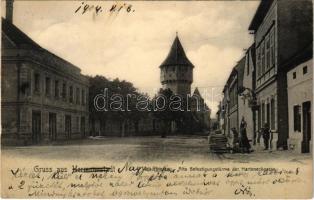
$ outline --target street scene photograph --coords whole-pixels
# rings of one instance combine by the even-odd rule
[[[313,144],[312,140],[313,78],[313,4],[311,0],[193,1],[42,1],[2,0],[1,5],[1,134],[1,198],[215,198],[312,198],[312,162]],[[263,189],[271,191],[264,194]]]

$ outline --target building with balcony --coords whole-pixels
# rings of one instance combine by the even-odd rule
[[[308,0],[302,0],[298,1],[292,0],[271,0],[267,1],[261,1],[248,29],[254,33],[254,37],[256,52],[256,71],[255,89],[258,106],[257,127],[260,131],[266,122],[269,124],[273,134],[272,144],[273,148],[288,149],[289,128],[288,119],[288,115],[287,72],[287,67],[286,63],[296,54],[306,47],[312,40],[312,1]]]

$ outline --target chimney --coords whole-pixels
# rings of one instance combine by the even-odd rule
[[[6,19],[12,23],[13,19],[13,1],[15,0],[6,0]]]

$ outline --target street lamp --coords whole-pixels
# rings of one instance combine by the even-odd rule
[[[249,106],[252,110],[253,111],[259,110],[258,109],[259,105],[258,105],[255,91],[250,88],[249,88],[242,86],[238,88],[238,93],[241,97],[242,95],[244,99],[248,99],[249,105]],[[247,89],[248,93],[244,93]]]

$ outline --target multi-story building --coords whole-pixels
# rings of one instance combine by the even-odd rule
[[[1,100],[2,132],[2,144],[19,144],[24,145],[56,140],[61,139],[67,139],[84,137],[88,129],[88,81],[86,77],[81,74],[79,68],[66,61],[43,48],[36,43],[12,23],[12,14],[7,13],[7,19],[2,19],[1,72]]]
[[[307,153],[312,152],[312,116],[311,112],[313,105],[313,63],[312,56],[313,58],[312,44],[309,44],[308,48],[301,52],[296,56],[291,59],[289,63],[289,70],[287,74],[288,98],[289,127],[289,137],[288,144],[290,148],[300,153]]]
[[[273,133],[272,146],[283,149],[288,149],[288,114],[287,75],[286,77],[287,69],[286,64],[291,57],[304,48],[312,41],[312,1],[308,0],[269,0],[265,1],[261,1],[249,27],[249,31],[253,31],[256,51],[256,78],[255,82],[256,86],[255,90],[259,107],[257,121],[259,131],[263,127],[265,123],[268,123]]]
[[[254,83],[255,77],[255,44],[252,44],[248,49],[245,54],[244,60],[244,64],[242,76],[242,84],[239,89],[238,104],[238,109],[239,115],[238,124],[239,126],[243,117],[247,124],[246,130],[247,132],[248,139],[253,141],[254,145],[255,143],[256,135],[254,119],[255,117],[255,108],[254,101],[255,95],[254,91],[255,87]]]
[[[223,90],[224,97],[221,104],[221,109],[223,120],[223,126],[224,132],[227,136],[231,135],[231,129],[234,128],[238,131],[239,131],[239,119],[240,121],[242,116],[239,115],[239,103],[240,99],[239,94],[239,88],[244,86],[243,85],[243,77],[245,65],[245,57],[243,57],[232,70],[228,78]]]

